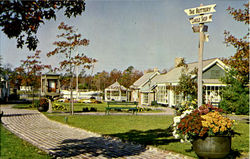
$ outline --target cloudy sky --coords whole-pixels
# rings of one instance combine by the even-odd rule
[[[55,36],[59,33],[56,27],[62,22],[76,27],[83,37],[90,40],[90,45],[83,48],[79,48],[79,52],[83,52],[88,56],[98,60],[94,68],[94,73],[102,71],[110,71],[115,68],[121,70],[123,70],[130,66],[134,66],[137,69],[142,71],[149,68],[170,69],[174,64],[175,57],[184,57],[187,62],[193,62],[198,60],[198,48],[199,34],[192,32],[192,27],[184,10],[188,8],[198,7],[202,2],[203,5],[216,4],[216,11],[213,15],[213,21],[207,24],[210,37],[210,41],[205,43],[204,50],[204,59],[219,57],[227,57],[231,56],[235,53],[235,49],[224,44],[224,30],[227,30],[238,37],[242,37],[247,33],[248,26],[236,21],[227,13],[226,9],[230,6],[236,8],[243,8],[243,4],[249,2],[246,0],[90,0],[86,0],[86,9],[80,17],[68,19],[60,12],[56,20],[47,21],[40,28],[38,32],[38,37],[40,41],[37,49],[42,50],[42,61],[46,64],[57,65],[61,57],[47,58],[45,54],[54,49],[53,42],[57,40]],[[21,60],[34,53],[25,48],[23,49],[16,49],[16,39],[9,39],[1,31],[0,53],[3,58],[3,64],[11,64],[13,68],[19,66]]]

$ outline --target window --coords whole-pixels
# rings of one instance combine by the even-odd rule
[[[220,89],[224,86],[206,86],[205,91],[205,101],[206,103],[210,103],[214,105],[218,104],[221,100],[220,93]]]
[[[157,97],[157,102],[166,104],[167,102],[167,90],[166,86],[158,86]]]
[[[142,104],[148,104],[148,94],[147,93],[143,93],[142,96]]]

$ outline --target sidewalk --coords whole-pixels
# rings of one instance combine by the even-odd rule
[[[2,120],[3,125],[8,129],[21,138],[29,142],[55,157],[56,158],[118,158],[141,159],[177,159],[190,158],[180,154],[176,154],[171,152],[158,150],[154,148],[146,148],[143,146],[129,143],[125,143],[121,141],[110,138],[105,138],[98,134],[86,131],[82,129],[74,128],[48,119],[42,114],[35,110],[15,109],[11,108],[11,106],[5,106],[0,108],[4,113]]]

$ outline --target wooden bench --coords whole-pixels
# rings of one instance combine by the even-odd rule
[[[137,116],[138,107],[137,109],[138,103],[139,102],[124,102],[110,101],[111,102],[107,102],[108,107],[106,107],[105,115],[106,114],[108,114],[109,116],[109,112],[110,110],[114,110],[118,111],[124,109],[128,109],[126,110],[132,111],[133,115],[135,112]],[[134,107],[131,106],[135,105],[134,106]]]

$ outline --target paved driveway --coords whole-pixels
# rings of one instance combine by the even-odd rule
[[[188,158],[188,157],[166,151],[162,151],[152,148],[145,148],[144,146],[137,144],[125,143],[121,141],[110,138],[102,137],[101,135],[86,131],[82,129],[75,128],[50,120],[42,114],[35,110],[15,109],[10,106],[4,106],[0,108],[4,112],[4,116],[2,118],[3,125],[8,129],[21,138],[29,142],[55,157],[56,158],[120,158],[143,159],[179,159]]]

